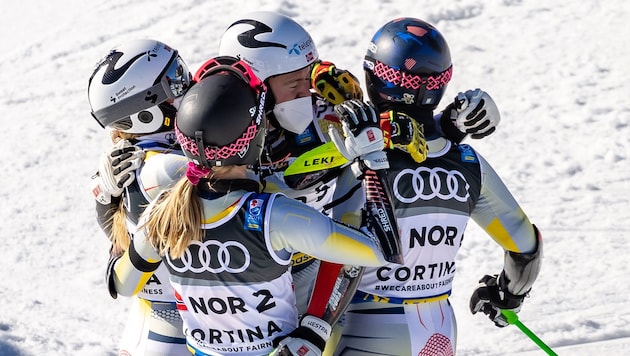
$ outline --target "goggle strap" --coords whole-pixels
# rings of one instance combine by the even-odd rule
[[[225,56],[218,57],[212,58],[205,62],[195,74],[194,79],[197,83],[204,78],[214,73],[222,71],[229,71],[234,73],[245,82],[259,94],[265,89],[264,83],[254,74],[251,68],[246,63],[241,60],[234,61],[231,57]]]

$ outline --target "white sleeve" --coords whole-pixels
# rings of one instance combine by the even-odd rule
[[[138,178],[139,183],[143,188],[146,196],[149,201],[154,200],[160,192],[172,188],[185,174],[188,162],[186,157],[178,154],[170,153],[164,153],[148,151],[144,164],[141,168]]]
[[[537,247],[537,240],[533,225],[527,216],[499,176],[486,160],[476,152],[480,164],[482,179],[480,197],[471,215],[472,219],[506,250],[521,253],[529,253],[535,251]]]
[[[359,230],[335,221],[327,217],[316,210],[298,201],[282,196],[278,196],[271,205],[271,211],[268,224],[271,244],[275,250],[287,250],[291,252],[302,252],[313,256],[319,259],[336,263],[366,266],[381,266],[387,263],[377,240]]]

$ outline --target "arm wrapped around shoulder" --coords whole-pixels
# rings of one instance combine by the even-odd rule
[[[113,286],[119,295],[127,297],[135,295],[141,290],[140,286],[144,286],[162,262],[161,258],[157,252],[145,237],[143,229],[139,229],[131,241],[127,250],[123,253],[121,257],[112,261],[111,272],[112,276],[110,277],[113,281]],[[144,223],[141,220],[140,224]]]
[[[506,251],[503,270],[500,275],[486,275],[478,282],[480,283],[473,293],[470,300],[470,309],[473,314],[481,311],[485,314],[499,327],[503,327],[508,325],[507,319],[502,315],[501,310],[510,310],[515,312],[519,312],[523,299],[527,296],[539,274],[542,260],[542,240],[538,230],[534,225],[534,229],[537,236],[537,245],[536,250],[530,253],[519,253]]]

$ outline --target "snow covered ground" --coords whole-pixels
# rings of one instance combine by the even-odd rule
[[[134,38],[156,38],[178,49],[193,70],[209,57],[217,54],[219,36],[230,22],[251,9],[277,10],[293,17],[311,32],[322,57],[363,77],[360,61],[375,30],[390,19],[403,16],[424,18],[438,27],[450,44],[455,73],[445,98],[450,99],[459,91],[479,87],[489,92],[500,106],[503,120],[497,133],[482,141],[470,141],[495,167],[543,233],[545,244],[544,268],[520,315],[521,320],[560,355],[630,355],[630,273],[625,250],[630,244],[630,69],[630,42],[626,34],[630,8],[624,0],[569,0],[560,2],[516,0],[491,1],[475,0],[438,1],[416,0],[345,1],[247,0],[236,3],[227,1],[166,0],[66,0],[59,2],[25,1],[4,3],[0,31],[4,49],[0,54],[0,105],[1,111],[0,168],[0,355],[113,355],[125,321],[129,299],[111,300],[103,282],[108,242],[96,225],[88,182],[101,152],[108,144],[107,136],[91,117],[85,88],[95,62],[117,43]],[[497,328],[484,317],[469,314],[468,298],[482,274],[499,272],[502,262],[501,250],[472,222],[460,253],[452,301],[458,313],[458,355],[544,355],[517,327]]]

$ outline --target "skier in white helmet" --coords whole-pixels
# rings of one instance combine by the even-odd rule
[[[112,242],[107,270],[106,282],[111,297],[117,298],[113,269],[120,256],[130,247],[130,240],[136,232],[139,217],[144,208],[163,190],[171,187],[185,172],[187,161],[176,142],[174,130],[174,121],[181,98],[192,84],[192,75],[177,50],[159,41],[141,39],[127,41],[111,49],[108,54],[97,63],[88,83],[88,97],[93,116],[103,128],[109,129],[114,146],[102,156],[98,172],[92,177],[91,186],[96,202],[97,218],[100,225]],[[161,267],[155,271],[134,300],[119,347],[119,354],[144,355],[189,355],[182,329],[182,320],[176,308],[176,299],[169,282],[167,268]]]

